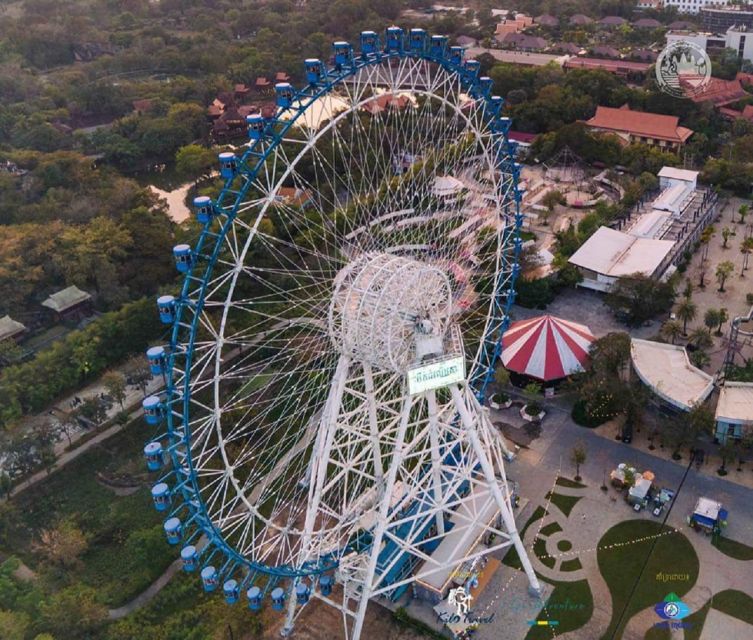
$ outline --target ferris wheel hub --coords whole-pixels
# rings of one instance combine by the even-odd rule
[[[386,370],[404,372],[424,356],[441,354],[447,330],[450,324],[452,304],[452,288],[447,274],[435,265],[415,259],[387,253],[375,252],[361,255],[341,270],[335,280],[334,290],[329,310],[329,334],[334,344],[341,354]]]

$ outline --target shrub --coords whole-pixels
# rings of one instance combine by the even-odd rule
[[[582,400],[577,400],[573,406],[571,416],[575,423],[586,428],[595,428],[608,421],[610,417],[602,416],[594,416],[588,413],[586,401]]]

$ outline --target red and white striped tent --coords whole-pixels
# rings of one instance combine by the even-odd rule
[[[590,345],[595,339],[589,328],[584,325],[547,315],[514,322],[505,333],[502,340],[502,363],[508,370],[546,381],[555,380],[583,370],[587,364]]]

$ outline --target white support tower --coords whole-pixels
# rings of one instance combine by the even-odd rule
[[[363,254],[338,275],[329,314],[331,339],[342,353],[314,445],[303,538],[306,559],[315,560],[359,537],[364,540],[363,548],[343,557],[338,572],[342,596],[337,606],[350,621],[348,638],[359,640],[369,599],[388,594],[407,583],[458,567],[469,560],[514,545],[533,591],[540,592],[539,584],[516,529],[504,465],[506,449],[501,435],[492,425],[466,381],[462,344],[456,327],[451,324],[451,289],[448,277],[433,265],[388,254]],[[495,542],[454,558],[435,560],[425,547],[445,537],[445,523],[452,519],[459,548],[468,548],[470,541],[493,534]],[[295,606],[291,604],[287,629],[292,628]],[[499,516],[488,522],[490,509]]]

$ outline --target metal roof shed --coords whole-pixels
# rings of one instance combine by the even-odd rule
[[[12,319],[8,314],[0,319],[0,341],[11,339],[13,339],[26,331],[26,327],[21,323]]]
[[[41,303],[45,307],[49,308],[58,313],[61,313],[84,302],[91,300],[91,296],[74,285],[72,285],[64,289],[49,296],[46,300]]]

